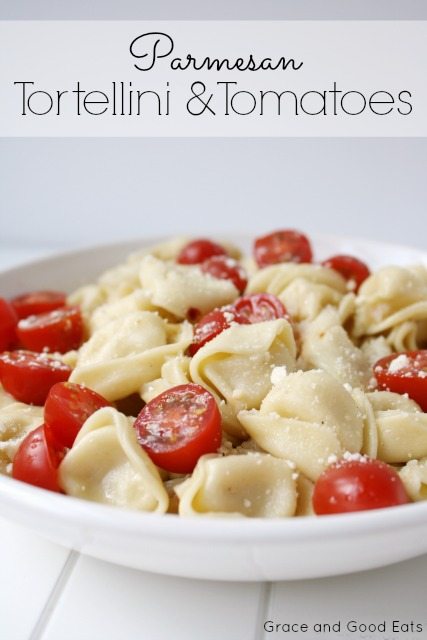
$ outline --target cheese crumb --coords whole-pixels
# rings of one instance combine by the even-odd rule
[[[388,367],[388,372],[393,374],[410,365],[410,361],[406,355],[402,354],[397,357],[391,361]]]
[[[270,380],[273,386],[278,384],[286,378],[287,374],[287,369],[285,365],[281,366],[277,366],[273,368],[270,376]]]

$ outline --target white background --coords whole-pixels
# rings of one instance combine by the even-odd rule
[[[352,235],[425,247],[427,187],[426,173],[427,143],[425,139],[156,139],[2,139],[0,145],[0,246],[51,249],[150,235],[190,232],[194,234],[224,234],[235,230],[257,234],[279,227],[295,227],[310,231]]]

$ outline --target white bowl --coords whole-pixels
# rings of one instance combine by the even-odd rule
[[[195,578],[230,580],[291,580],[343,574],[392,564],[427,552],[427,502],[387,509],[335,516],[271,520],[266,519],[182,518],[172,515],[163,516],[127,511],[48,492],[5,477],[0,477],[0,503],[2,515],[24,525],[56,542],[101,559],[152,572]],[[58,255],[0,273],[0,293],[4,296],[39,288],[56,288],[68,290],[92,280],[106,268],[117,263],[133,250],[149,243],[134,241]],[[321,259],[335,253],[351,253],[364,259],[371,265],[427,263],[427,255],[418,250],[361,240],[317,236],[313,238],[316,256]],[[247,245],[249,241],[239,238],[238,243]]]

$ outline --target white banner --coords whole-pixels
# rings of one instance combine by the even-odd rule
[[[427,136],[427,23],[422,21],[312,21],[132,22],[84,21],[0,22],[0,136]]]

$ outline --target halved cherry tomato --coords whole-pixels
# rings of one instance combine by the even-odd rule
[[[27,349],[40,352],[44,351],[64,353],[71,350],[79,347],[83,341],[84,335],[84,328],[82,316],[78,307],[64,307],[45,314],[31,316],[19,321],[17,328],[17,335],[23,346]]]
[[[316,514],[325,515],[384,508],[408,503],[409,499],[403,484],[398,474],[392,467],[381,461],[365,458],[359,460],[342,460],[332,465],[323,472],[315,484],[313,496],[313,506]]]
[[[13,297],[10,301],[17,314],[19,319],[25,318],[31,315],[36,315],[49,312],[62,307],[66,305],[66,294],[61,292],[48,290],[41,291],[35,291],[26,293]]]
[[[63,457],[63,453],[54,449],[49,443],[44,430],[44,424],[29,433],[23,440],[14,457],[12,469],[12,477],[26,483],[56,492],[62,492],[58,482],[58,473],[57,469]]]
[[[62,382],[54,385],[50,390],[45,403],[44,414],[46,432],[51,436],[53,441],[65,447],[71,448],[77,435],[87,418],[102,407],[111,406],[107,400],[93,390],[78,384],[67,382]]]
[[[134,424],[138,441],[156,465],[173,473],[191,473],[201,455],[215,452],[221,444],[221,416],[215,400],[211,393],[199,385],[190,383],[172,388],[164,392],[149,402],[139,414]]]
[[[282,318],[290,319],[286,309],[280,300],[274,295],[266,293],[250,294],[237,299],[233,306],[238,313],[240,318],[242,315],[250,324],[277,319]]]
[[[216,256],[213,256],[202,263],[201,270],[205,273],[207,273],[218,279],[226,279],[231,281],[241,294],[247,286],[247,277],[244,269],[238,262],[229,256],[221,255]]]
[[[388,390],[396,393],[403,394],[407,393],[409,397],[419,404],[423,411],[427,412],[427,350],[418,350],[392,354],[381,359],[374,365],[373,371],[380,390]]]
[[[248,320],[243,316],[240,315],[232,305],[228,305],[219,309],[215,309],[204,316],[195,326],[193,340],[187,350],[188,355],[193,356],[199,349],[226,329],[228,329],[233,323],[244,324],[248,324]]]
[[[43,405],[50,389],[56,383],[68,380],[72,370],[59,360],[51,358],[44,354],[34,353],[27,351],[15,351],[13,352],[5,352],[0,354],[0,380],[5,390],[17,400],[28,404]]]
[[[363,262],[355,257],[347,255],[335,255],[322,262],[322,266],[335,270],[339,273],[350,283],[354,283],[353,290],[357,291],[362,283],[370,276],[370,271],[367,265]]]
[[[5,298],[0,298],[0,351],[4,351],[11,347],[16,338],[15,330],[18,322],[18,318],[16,313],[11,304]]]
[[[218,244],[206,239],[197,239],[187,244],[181,251],[176,261],[181,264],[199,264],[212,257],[212,256],[223,255],[227,255],[226,250]]]
[[[254,257],[259,267],[263,267],[283,262],[308,263],[312,262],[312,252],[311,245],[307,237],[303,234],[295,230],[280,230],[267,235],[257,238],[254,245]]]

